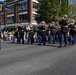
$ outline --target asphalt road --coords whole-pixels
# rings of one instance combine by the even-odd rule
[[[0,75],[76,75],[76,45],[70,46],[66,48],[67,47],[61,48],[57,48],[58,46],[57,44],[53,45],[54,44],[50,45],[48,44],[45,46],[41,46],[34,44],[36,45],[32,45],[16,44],[12,44],[9,42],[2,42],[2,50],[0,52]]]

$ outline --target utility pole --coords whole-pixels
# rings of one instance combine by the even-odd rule
[[[60,6],[62,4],[61,0],[60,1]]]
[[[1,20],[0,22],[0,51],[1,49]],[[0,11],[2,11],[2,4],[0,2]]]
[[[0,51],[1,49],[1,22],[0,24]]]

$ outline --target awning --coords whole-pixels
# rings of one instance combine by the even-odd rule
[[[39,25],[33,25],[34,29],[36,30],[38,26]]]
[[[15,26],[5,26],[5,30],[11,30],[15,29]]]
[[[0,29],[2,32],[5,28],[4,27],[0,27]]]

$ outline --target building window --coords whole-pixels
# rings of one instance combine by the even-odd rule
[[[21,2],[23,3],[19,3],[19,10],[22,10],[27,9],[27,2]]]
[[[40,9],[40,4],[39,3],[35,3],[34,1],[33,5],[33,9],[34,8],[38,10]]]
[[[19,22],[23,22],[27,21],[27,14],[21,14],[23,15],[19,15]]]
[[[2,8],[2,11],[1,9],[0,14],[4,14],[4,8]]]
[[[4,19],[2,17],[0,20],[1,25],[2,24],[4,24]]]
[[[11,17],[7,17],[7,23],[14,23],[14,16],[9,16]]]
[[[40,21],[40,15],[38,14],[33,14],[33,20]]]
[[[12,5],[8,7],[8,12],[13,12],[14,10],[14,5]]]

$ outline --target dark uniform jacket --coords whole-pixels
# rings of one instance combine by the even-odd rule
[[[34,30],[29,30],[28,33],[29,33],[29,37],[33,37],[34,35]]]
[[[68,28],[69,26],[69,31],[70,35],[74,34],[75,29],[74,25],[69,25]]]
[[[55,34],[56,32],[56,27],[55,26],[51,26],[50,28],[49,26],[49,29],[51,33],[51,34]]]
[[[24,36],[24,28],[23,27],[19,27],[18,32],[19,30],[19,34],[20,36]]]
[[[61,33],[67,33],[68,31],[68,24],[67,20],[63,19],[59,22],[59,23],[61,27]]]
[[[46,31],[44,27],[42,26],[40,27],[38,27],[37,30],[37,34],[42,36],[46,35]]]

